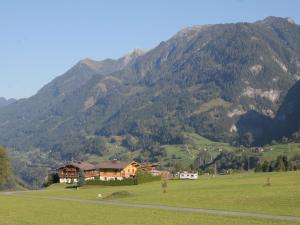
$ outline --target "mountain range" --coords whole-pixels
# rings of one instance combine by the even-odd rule
[[[3,107],[7,106],[8,105],[17,101],[17,100],[12,98],[8,99],[4,98],[5,97],[0,97],[0,108]]]
[[[155,144],[174,144],[182,142],[182,131],[194,132],[213,140],[240,143],[246,135],[250,134],[253,139],[249,144],[260,144],[283,135],[289,134],[298,129],[300,124],[294,124],[294,117],[298,117],[295,105],[298,100],[295,93],[298,89],[300,76],[300,27],[290,18],[267,17],[263,20],[252,23],[219,24],[187,27],[154,48],[146,51],[137,49],[116,60],[110,59],[99,61],[84,59],[69,70],[45,86],[35,95],[29,98],[20,100],[0,109],[0,142],[6,146],[21,150],[36,148],[53,152],[63,159],[68,159],[76,153],[85,151],[85,141],[104,136],[133,136],[143,148]],[[287,123],[292,123],[275,134],[273,126],[280,127]]]

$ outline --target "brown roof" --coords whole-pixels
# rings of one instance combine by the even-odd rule
[[[65,165],[58,168],[58,169],[68,166],[73,166],[82,170],[94,170],[95,168],[96,167],[92,164],[87,162],[70,162],[72,163],[65,164]]]
[[[129,165],[129,164],[134,163],[138,165],[139,165],[139,164],[133,161],[124,161],[112,160],[109,160],[105,161],[101,161],[94,166],[98,169],[123,169]]]
[[[95,164],[93,164],[86,162],[72,162],[59,167],[58,169],[68,166],[73,166],[80,169],[85,171],[89,170],[102,169],[123,169],[128,166],[128,165],[133,163],[139,166],[139,164],[133,161],[126,161],[112,160],[108,160],[106,161],[101,161]]]
[[[157,167],[161,164],[157,163],[151,163],[145,162],[147,163],[141,163],[140,166],[143,167],[149,167],[147,166],[152,167]]]

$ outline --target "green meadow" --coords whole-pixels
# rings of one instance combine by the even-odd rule
[[[111,187],[105,186],[85,186],[78,190],[67,188],[61,184],[56,184],[42,191],[32,192],[22,192],[9,195],[0,195],[0,225],[36,224],[40,225],[55,224],[85,224],[89,225],[96,224],[117,224],[131,225],[138,224],[207,224],[215,225],[220,224],[299,224],[300,223],[267,219],[213,215],[187,212],[177,212],[164,210],[105,205],[84,202],[68,202],[60,200],[38,199],[38,197],[61,197],[102,201],[113,193],[120,191],[127,191],[131,195],[123,197],[108,199],[111,201],[132,203],[150,204],[194,208],[213,209],[229,211],[251,212],[264,214],[300,216],[300,172],[287,172],[283,173],[244,173],[222,176],[201,176],[197,181],[186,181],[178,180],[168,181],[167,193],[162,193],[161,182],[155,182],[132,186]],[[266,186],[268,176],[272,185]],[[98,198],[98,194],[102,194],[102,198]]]
[[[151,209],[131,208],[111,206],[88,203],[69,202],[43,199],[33,199],[17,196],[0,196],[0,224],[3,225],[141,225],[182,225],[186,224],[193,225],[236,225],[240,224],[247,225],[295,225],[300,223],[285,221],[278,221],[266,219],[261,219],[242,217],[223,216],[184,212],[177,212]]]

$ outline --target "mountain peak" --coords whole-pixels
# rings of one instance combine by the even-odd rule
[[[94,70],[98,70],[100,66],[101,67],[102,66],[101,61],[97,61],[89,58],[84,58],[86,59],[80,60],[79,64],[81,64],[85,65]]]
[[[144,54],[149,51],[148,49],[136,48],[128,52],[124,55],[123,54],[123,58],[130,57],[135,57],[140,56]]]
[[[124,56],[120,59],[124,59],[123,60],[124,65],[126,65],[134,59],[142,55],[143,55],[149,51],[149,49],[146,49],[136,48],[123,55]]]
[[[188,38],[192,37],[199,32],[202,31],[207,28],[211,26],[212,25],[192,25],[194,26],[189,26],[184,28],[177,33],[174,37],[177,38]]]
[[[3,107],[15,102],[16,102],[16,99],[11,98],[9,99],[3,98],[5,97],[0,97],[0,107]]]
[[[295,22],[292,18],[288,17],[284,18],[285,17],[281,17],[269,16],[262,20],[258,21],[257,22],[257,23],[266,24],[272,24],[270,25],[281,23],[286,23],[295,24]]]

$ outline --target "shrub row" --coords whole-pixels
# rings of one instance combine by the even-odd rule
[[[98,179],[94,180],[90,180],[86,181],[86,184],[89,185],[95,185],[114,186],[119,186],[136,185],[149,182],[162,180],[160,176],[152,176],[150,173],[142,171],[138,171],[136,176],[135,178],[131,178],[120,180],[115,180],[103,181]]]
[[[137,179],[133,179],[127,178],[129,179],[117,180],[110,180],[106,181],[98,180],[90,180],[86,181],[86,185],[95,185],[112,186],[122,186],[135,185],[139,184],[137,183]]]

